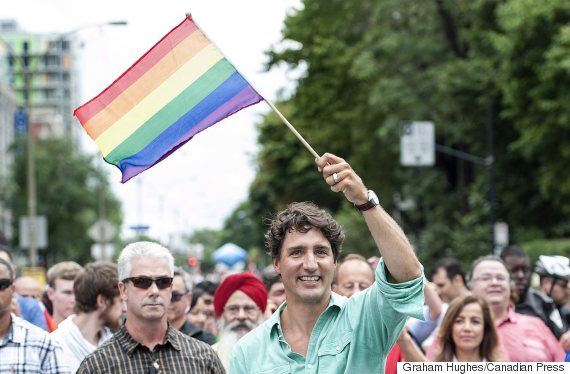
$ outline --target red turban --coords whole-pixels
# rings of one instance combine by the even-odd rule
[[[267,291],[262,281],[252,273],[244,272],[242,273],[234,274],[226,277],[217,288],[214,295],[214,303],[215,313],[218,318],[222,315],[223,310],[228,300],[235,291],[240,290],[252,299],[258,306],[262,312],[265,312],[267,301]]]

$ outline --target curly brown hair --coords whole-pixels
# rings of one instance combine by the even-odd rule
[[[499,344],[498,336],[489,306],[486,301],[468,292],[466,295],[457,297],[450,305],[441,324],[438,337],[441,350],[434,361],[439,362],[451,362],[456,354],[456,346],[452,336],[453,324],[465,306],[474,303],[479,305],[482,311],[484,327],[483,338],[479,347],[479,353],[481,358],[491,362],[503,361],[504,359]]]
[[[277,214],[273,220],[271,220],[270,226],[265,235],[267,252],[274,260],[280,258],[281,250],[283,242],[287,233],[294,231],[305,233],[314,228],[320,230],[329,242],[336,262],[341,252],[345,236],[340,225],[333,219],[331,215],[311,202],[296,202],[288,205],[286,209]]]

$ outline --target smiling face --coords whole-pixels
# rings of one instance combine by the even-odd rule
[[[166,311],[170,303],[172,290],[172,286],[160,290],[154,281],[148,289],[136,288],[130,280],[125,283],[119,281],[119,288],[122,301],[126,302],[127,306],[127,323],[131,321],[134,323],[146,324],[161,321],[166,317]],[[164,258],[157,258],[150,256],[143,257],[133,257],[131,271],[128,277],[138,277],[142,276],[154,278],[171,276],[168,260]]]
[[[484,335],[484,318],[481,306],[477,303],[471,303],[466,305],[465,305],[456,318],[452,326],[452,339],[455,344],[456,350],[467,354],[478,351]]]
[[[336,263],[334,259],[330,244],[320,230],[313,228],[304,233],[294,230],[287,233],[283,242],[279,259],[274,259],[274,266],[276,271],[281,274],[286,293],[288,304],[299,303],[308,304],[325,305],[329,300]]]
[[[343,296],[350,297],[356,293],[364,290],[370,287],[374,282],[374,273],[369,264],[360,260],[348,260],[339,265],[336,282],[333,286],[333,290]]]
[[[503,264],[497,261],[490,260],[486,260],[480,262],[473,271],[472,278],[470,285],[471,290],[474,294],[487,301],[490,307],[494,309],[498,307],[503,308],[506,310],[509,304],[510,296],[510,278],[509,273]]]

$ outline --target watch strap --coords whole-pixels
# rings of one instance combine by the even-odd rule
[[[380,204],[376,201],[375,201],[370,193],[372,191],[369,191],[368,194],[369,199],[366,203],[358,205],[354,204],[355,208],[360,211],[363,212],[373,208]]]

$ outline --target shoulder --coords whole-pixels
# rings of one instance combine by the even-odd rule
[[[96,350],[87,355],[81,363],[78,373],[85,372],[85,369],[93,370],[100,370],[109,369],[112,365],[110,364],[127,352],[123,353],[119,343],[113,335],[112,337],[99,346]]]
[[[172,336],[176,338],[180,345],[180,349],[186,353],[195,353],[201,355],[215,355],[215,353],[211,346],[208,344],[195,338],[189,336],[180,331],[173,329],[171,332]]]
[[[512,315],[512,318],[517,324],[526,329],[534,330],[539,329],[544,329],[549,330],[543,320],[536,316],[523,314],[514,312]]]
[[[26,340],[26,342],[35,341],[46,341],[51,342],[52,340],[48,332],[38,327],[19,317],[12,315],[12,323],[14,334],[15,339],[21,338]]]
[[[527,295],[528,298],[529,296],[531,300],[541,302],[539,303],[546,304],[553,304],[553,299],[545,294],[537,290],[533,289],[529,289]]]

